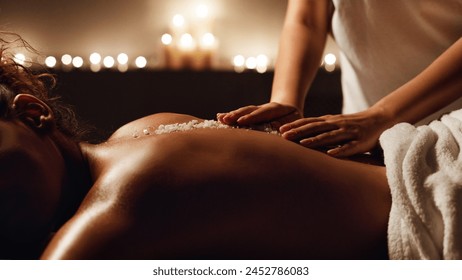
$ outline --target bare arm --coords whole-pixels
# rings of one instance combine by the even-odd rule
[[[348,156],[369,151],[376,145],[381,133],[399,122],[405,122],[414,123],[444,107],[462,96],[462,39],[459,39],[429,66],[417,76],[382,99],[370,108],[364,111],[354,114],[326,116],[315,118],[307,118],[296,121],[281,127],[281,131],[285,138],[298,141],[306,147],[314,148],[332,145],[342,145],[329,151],[330,154],[337,156]]]
[[[267,122],[272,122],[276,127],[302,117],[306,93],[314,78],[320,64],[322,55],[325,45],[330,24],[330,15],[329,11],[330,1],[324,0],[290,0],[288,6],[279,46],[279,52],[277,60],[270,103],[257,106],[252,105],[243,107],[227,113],[218,114],[218,119],[223,122],[229,124],[249,125]]]
[[[287,11],[279,46],[279,54],[277,59],[272,91],[271,101],[294,106],[303,112],[304,101],[309,87],[312,82],[319,67],[326,40],[329,27],[329,1],[324,1],[289,0]]]

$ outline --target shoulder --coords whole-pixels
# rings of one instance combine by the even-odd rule
[[[164,124],[176,123],[187,122],[194,119],[200,119],[193,116],[189,115],[173,113],[159,113],[151,115],[133,121],[124,125],[118,129],[112,134],[108,140],[110,141],[128,137],[133,137],[134,134],[139,133],[148,128],[156,129],[159,125]]]

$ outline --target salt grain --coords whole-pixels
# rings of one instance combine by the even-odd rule
[[[270,124],[268,124],[246,127],[242,127],[230,126],[214,120],[205,120],[201,122],[197,120],[193,120],[188,122],[183,123],[165,124],[159,125],[157,129],[153,132],[156,134],[163,134],[181,131],[186,131],[195,129],[208,128],[222,129],[239,128],[243,128],[253,130],[263,131],[272,134],[279,134],[278,130],[273,129]]]

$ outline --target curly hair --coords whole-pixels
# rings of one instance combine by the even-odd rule
[[[16,95],[21,93],[25,93],[33,95],[41,100],[50,107],[54,115],[56,122],[56,127],[65,135],[75,140],[81,140],[86,132],[80,124],[74,112],[69,105],[62,102],[59,96],[53,95],[52,90],[56,84],[56,76],[43,70],[39,71],[34,68],[45,69],[37,64],[32,65],[35,67],[27,67],[17,61],[10,50],[16,48],[23,48],[30,52],[36,53],[38,52],[17,34],[9,32],[0,32],[0,117],[6,119],[14,117],[12,106],[13,101]]]

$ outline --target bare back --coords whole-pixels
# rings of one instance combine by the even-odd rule
[[[57,234],[44,253],[43,258],[66,258],[81,259],[104,258],[140,259],[179,258],[364,258],[377,256],[378,249],[383,249],[390,201],[384,168],[333,158],[290,142],[279,137],[261,132],[236,129],[200,129],[160,135],[143,135],[134,137],[132,132],[163,123],[191,121],[190,115],[160,114],[138,120],[121,128],[105,143],[87,149],[90,166],[95,183],[76,214]]]

